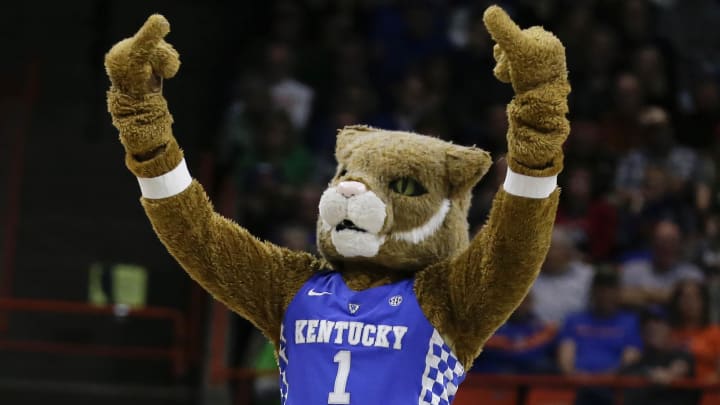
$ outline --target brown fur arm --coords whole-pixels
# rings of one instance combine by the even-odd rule
[[[194,179],[190,184],[154,199],[143,198],[142,203],[159,238],[190,276],[231,309],[252,322],[277,344],[279,340],[279,330],[285,308],[301,285],[322,263],[309,254],[290,251],[256,239],[245,229],[215,213],[202,187]],[[162,16],[154,15],[149,18],[145,24],[135,35],[116,44],[105,57],[105,65],[113,87],[107,92],[108,107],[126,153],[126,165],[137,178],[150,179],[164,175],[176,168],[183,161],[183,155],[172,132],[172,118],[165,99],[160,92],[161,78],[171,78],[179,69],[179,55],[162,39],[169,31],[169,24]]]
[[[416,292],[426,313],[430,313],[431,320],[441,333],[453,342],[453,347],[463,363],[470,366],[484,343],[498,327],[502,325],[526,295],[529,288],[537,276],[548,250],[559,199],[559,188],[546,198],[528,198],[510,194],[501,188],[496,194],[488,221],[466,250],[450,260],[428,269],[419,276],[416,285]],[[552,165],[539,171],[559,170],[562,165],[562,151],[557,151]],[[529,175],[539,172],[525,167],[517,172]],[[561,124],[556,131],[566,131],[567,126]],[[536,131],[532,126],[524,124],[527,131]],[[510,120],[517,120],[517,116],[511,116]]]
[[[509,125],[507,136],[508,146],[508,165],[510,169],[519,174],[542,177],[555,175],[562,170],[562,146],[569,132],[569,123],[566,117],[568,110],[567,97],[570,92],[564,47],[558,38],[551,33],[537,26],[521,30],[502,9],[496,6],[491,6],[484,13],[483,20],[489,32],[495,41],[494,54],[497,63],[493,73],[501,81],[511,83],[516,95],[508,105],[507,110]]]
[[[195,281],[232,310],[250,321],[277,344],[280,326],[286,306],[300,287],[321,264],[316,258],[309,254],[291,251],[257,239],[244,228],[214,212],[208,198],[199,183],[193,181],[192,185],[180,194],[166,199],[154,200],[142,198],[142,203],[159,237],[169,251]]]
[[[422,306],[431,321],[445,337],[449,338],[456,353],[464,364],[469,365],[479,352],[480,348],[496,329],[501,326],[522,300],[536,277],[547,253],[559,197],[558,189],[547,199],[532,199],[510,195],[501,189],[496,195],[488,222],[473,240],[469,248],[451,260],[429,268],[418,275],[415,289]]]
[[[559,197],[558,188],[546,198],[528,198],[508,193],[503,187],[496,195],[488,221],[467,249],[449,261],[428,269],[416,279],[416,293],[431,321],[451,342],[461,361],[469,366],[491,334],[502,325],[523,299],[537,275],[548,250]],[[495,48],[496,67],[495,74],[500,80],[512,84],[517,95],[508,106],[508,166],[515,176],[545,177],[554,184],[552,177],[562,170],[563,157],[562,146],[569,132],[567,99],[570,89],[565,62],[564,48],[556,37],[537,26],[523,31],[498,7],[492,6],[486,11],[484,19],[489,31],[498,44]]]
[[[245,229],[215,212],[205,192],[196,180],[186,190],[167,198],[157,199],[142,198],[142,203],[155,231],[168,250],[194,280],[231,309],[254,324],[277,344],[280,325],[285,308],[301,285],[322,264],[310,254],[291,251],[257,239]],[[132,173],[141,178],[151,178],[163,175],[178,166],[184,157],[170,129],[172,120],[164,98],[159,94],[150,94],[139,101],[111,90],[108,94],[110,110],[126,149],[126,164]]]
[[[279,329],[284,309],[300,286],[322,264],[310,254],[295,252],[258,240],[245,229],[214,212],[207,196],[197,180],[186,189],[173,197],[158,199],[143,198],[142,203],[155,231],[164,245],[191,277],[216,298],[243,317],[248,319],[277,344]],[[161,95],[148,96],[144,102],[133,102],[121,95],[109,94],[111,102],[120,98],[125,100],[123,116],[112,114],[123,140],[130,134],[141,135],[149,139],[167,140],[159,146],[151,144],[143,148],[136,143],[131,151],[128,147],[125,164],[138,177],[157,177],[177,167],[184,156],[171,132],[169,113]],[[146,115],[160,117],[146,122],[138,118]],[[147,160],[140,159],[152,156]]]

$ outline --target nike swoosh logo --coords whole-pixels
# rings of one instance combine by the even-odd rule
[[[332,295],[332,293],[327,291],[319,292],[314,291],[314,289],[311,289],[308,293],[309,296],[319,296],[328,295]]]

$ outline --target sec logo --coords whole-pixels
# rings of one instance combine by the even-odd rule
[[[404,298],[400,295],[396,295],[392,297],[388,301],[391,306],[398,306],[402,303],[403,299]]]

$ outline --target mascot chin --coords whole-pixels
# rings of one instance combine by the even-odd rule
[[[179,54],[164,40],[170,25],[163,16],[153,14],[134,36],[117,43],[106,56],[105,65],[112,84],[107,94],[108,106],[126,153],[126,165],[140,183],[143,206],[158,237],[189,275],[213,296],[260,329],[276,346],[283,404],[449,404],[484,343],[521,302],[538,273],[547,251],[559,197],[556,179],[563,162],[562,145],[569,132],[567,109],[568,84],[564,47],[555,36],[539,27],[521,30],[502,9],[492,5],[484,14],[484,22],[495,42],[496,78],[513,86],[515,96],[508,106],[508,169],[504,185],[497,191],[489,218],[479,234],[469,241],[467,217],[472,189],[492,165],[490,156],[480,149],[455,145],[428,136],[353,125],[338,131],[336,153],[338,171],[321,197],[317,227],[319,256],[290,250],[256,239],[246,229],[215,213],[201,185],[189,175],[183,155],[172,133],[172,118],[161,90],[162,80],[172,78],[179,69]]]

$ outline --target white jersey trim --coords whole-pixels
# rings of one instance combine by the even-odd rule
[[[435,328],[429,342],[429,347],[426,358],[426,366],[422,378],[421,384],[422,386],[418,404],[423,405],[450,404],[454,398],[460,383],[464,378],[465,372],[464,368],[456,356],[446,344]],[[441,392],[437,394],[436,386],[439,386]]]
[[[289,360],[287,356],[287,342],[285,337],[285,333],[283,324],[281,324],[280,337],[280,341],[278,353],[278,366],[280,373],[280,387],[281,405],[285,405],[288,399],[289,389],[289,384],[287,380],[287,368],[289,364]]]

